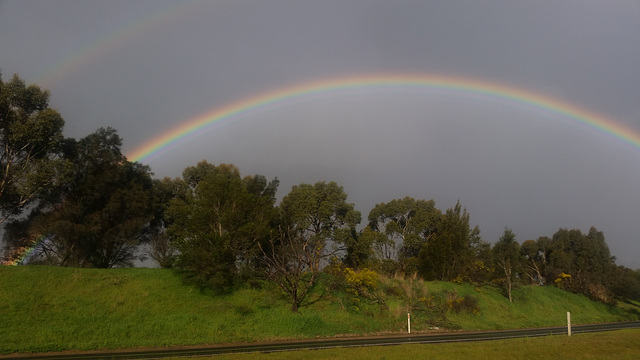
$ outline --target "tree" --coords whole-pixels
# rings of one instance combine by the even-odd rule
[[[217,167],[204,161],[195,166],[185,169],[183,177],[189,188],[189,192],[187,200],[192,202],[192,213],[207,217],[197,224],[191,224],[195,227],[204,226],[217,232],[219,236],[223,237],[228,235],[232,252],[239,262],[247,266],[256,265],[256,258],[260,252],[256,244],[267,238],[270,231],[275,214],[273,209],[275,202],[275,195],[280,181],[276,178],[268,183],[263,175],[246,176],[242,178],[238,169],[233,164],[221,164]]]
[[[167,214],[167,209],[174,198],[179,198],[187,193],[187,187],[185,182],[181,179],[173,179],[166,177],[160,180],[158,179],[153,179],[154,207],[154,216],[150,224],[149,247],[147,253],[162,268],[168,268],[173,267],[177,253],[177,249],[167,231],[171,221]]]
[[[494,271],[494,267],[492,266],[491,245],[490,243],[484,241],[479,235],[479,229],[476,228],[472,232],[472,236],[470,236],[469,245],[471,253],[470,258],[475,259],[473,262],[475,266],[468,266],[465,271],[464,276],[466,276],[471,283],[480,284],[490,281]]]
[[[382,273],[389,277],[393,277],[399,269],[398,263],[393,255],[395,252],[395,245],[393,241],[383,233],[372,229],[370,225],[368,225],[358,234],[360,247],[364,251],[366,246],[368,250],[366,258],[369,265],[378,269]],[[349,262],[345,262],[346,265],[358,269],[360,266],[360,262],[356,265]]]
[[[238,169],[234,165],[224,164],[215,166],[204,161],[195,166],[186,168],[183,173],[184,192],[173,198],[165,215],[169,219],[168,234],[180,253],[177,259],[176,267],[181,271],[186,281],[193,282],[202,287],[208,287],[221,291],[229,290],[239,270],[257,267],[261,262],[262,253],[258,244],[268,241],[275,218],[274,206],[278,180],[268,181],[261,175],[249,176],[242,178]]]
[[[308,295],[311,288],[315,285],[323,260],[327,261],[345,248],[337,246],[349,242],[355,231],[355,226],[361,221],[360,213],[354,209],[354,205],[346,202],[347,194],[336,182],[319,182],[314,185],[302,184],[293,187],[289,194],[284,197],[280,205],[281,223],[278,236],[272,239],[269,246],[262,247],[265,259],[267,277],[276,283],[290,299],[292,311],[297,311]],[[329,242],[335,246],[332,252],[326,248]]]
[[[478,226],[471,228],[469,221],[469,213],[457,202],[454,208],[449,208],[442,217],[436,234],[422,249],[419,255],[419,272],[426,280],[436,280],[449,281],[459,278],[469,278],[476,268],[475,255],[481,251],[483,244]]]
[[[626,300],[629,299],[637,301],[640,301],[640,271],[634,271],[623,266],[617,266],[613,272],[611,288],[613,293],[617,298]]]
[[[586,295],[595,300],[606,302],[614,301],[611,291],[611,275],[615,268],[615,264],[604,238],[604,234],[592,226],[586,235],[576,229],[571,230],[561,229],[554,234],[548,246],[547,255],[548,265],[547,269],[549,278],[560,279],[560,274],[568,274],[572,279],[567,287],[568,290]]]
[[[328,240],[335,246],[342,245],[353,238],[356,226],[361,220],[361,213],[354,209],[354,204],[346,202],[347,195],[342,187],[334,182],[318,182],[314,185],[306,184],[301,184],[293,187],[289,194],[284,197],[280,205],[284,224],[292,228],[296,233],[300,233],[302,237],[310,239],[319,250],[325,251]],[[335,250],[345,250],[343,246]]]
[[[533,240],[526,240],[521,244],[520,253],[522,259],[523,273],[530,279],[532,284],[537,285],[544,285],[546,281],[544,274],[545,272],[546,261],[544,249],[541,246],[542,242],[537,242]]]
[[[155,232],[151,234],[150,238],[148,255],[162,268],[172,268],[177,254],[177,249],[171,242],[166,232]]]
[[[387,240],[386,236],[378,232],[373,231],[370,227],[367,226],[361,231],[346,239],[345,243],[346,253],[343,262],[346,266],[356,270],[371,263],[375,258],[375,253],[376,245]]]
[[[328,256],[312,241],[313,237],[306,237],[300,232],[288,227],[280,228],[277,239],[271,239],[268,245],[260,245],[264,255],[265,273],[268,279],[276,284],[288,298],[293,312],[297,312],[302,303],[308,296],[310,291],[316,283],[319,272],[319,263]]]
[[[114,129],[102,128],[78,141],[72,140],[68,141],[65,157],[75,164],[74,170],[67,182],[48,197],[28,220],[29,224],[28,231],[31,236],[43,239],[39,245],[39,249],[51,265],[108,268],[119,266],[130,266],[135,258],[135,252],[140,241],[144,238],[153,215],[152,181],[149,168],[140,164],[128,162],[120,152],[121,140]]]
[[[8,83],[3,82],[0,73],[0,144],[2,148],[0,155],[0,224],[13,217],[19,215],[37,201],[40,195],[64,182],[64,176],[72,166],[60,157],[61,147],[63,140],[62,132],[64,121],[58,112],[48,107],[49,92],[34,85],[27,86],[16,74]]]
[[[509,229],[506,227],[503,234],[500,238],[494,245],[492,251],[496,269],[497,280],[502,286],[510,302],[513,302],[512,292],[517,276],[517,270],[519,267],[519,251],[520,247],[516,240],[515,241],[516,235]]]
[[[387,256],[391,255],[389,251],[399,246],[400,250],[397,255],[401,272],[415,272],[417,268],[416,261],[421,248],[435,235],[441,219],[441,212],[435,208],[434,200],[416,200],[410,197],[406,197],[402,199],[395,199],[388,203],[377,204],[369,213],[369,228],[384,234],[388,237],[389,242],[381,242],[382,247],[386,247]]]

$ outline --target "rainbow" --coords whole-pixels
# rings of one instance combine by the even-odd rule
[[[126,43],[136,40],[145,34],[150,33],[161,26],[169,23],[180,17],[197,11],[203,3],[191,3],[186,5],[181,2],[175,2],[161,7],[141,17],[136,18],[115,28],[94,40],[72,50],[63,58],[52,64],[35,77],[34,82],[46,86],[51,86],[63,79],[67,78],[70,74],[104,56],[116,48],[121,47]]]
[[[400,74],[377,74],[335,78],[309,82],[285,87],[253,96],[215,109],[185,121],[180,125],[159,135],[135,149],[128,154],[129,160],[141,162],[194,134],[211,128],[215,124],[221,123],[252,111],[267,109],[275,105],[284,105],[290,102],[302,101],[318,96],[327,96],[392,91],[410,91],[424,89],[442,91],[447,93],[479,96],[484,99],[497,100],[521,106],[526,106],[571,119],[577,124],[584,125],[619,139],[640,150],[640,132],[599,114],[542,94],[524,89],[479,79],[434,74],[414,73],[402,73]]]
[[[0,259],[0,265],[17,266],[22,264],[30,258],[41,243],[46,240],[46,236],[40,236],[34,243],[32,247],[23,247],[19,248],[14,252],[10,258],[4,260]]]

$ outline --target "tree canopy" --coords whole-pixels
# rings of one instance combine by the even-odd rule
[[[472,228],[470,224],[470,216],[458,201],[455,206],[446,210],[440,220],[440,224],[437,232],[431,241],[420,251],[419,267],[420,273],[425,279],[450,281],[456,278],[468,278],[475,268],[476,251],[475,247],[481,246],[480,231],[478,225]]]
[[[29,225],[25,230],[31,237],[40,239],[38,250],[46,257],[47,263],[68,266],[107,268],[132,264],[138,245],[143,238],[153,214],[152,182],[149,168],[140,164],[128,162],[120,152],[121,140],[114,129],[108,128],[99,130],[78,141],[72,141],[67,146],[65,158],[74,163],[74,168],[66,182],[51,192],[50,196],[26,221]]]
[[[334,182],[318,182],[314,185],[306,184],[295,185],[283,199],[279,207],[281,216],[278,234],[263,251],[265,255],[267,277],[276,283],[289,298],[293,311],[296,311],[309,294],[309,290],[315,285],[324,259],[326,263],[341,250],[345,250],[344,245],[355,242],[355,227],[361,220],[361,214],[354,208],[354,204],[346,202],[347,195],[342,187]],[[332,245],[333,249],[327,247]]]
[[[517,278],[518,272],[521,267],[520,255],[519,251],[520,247],[516,240],[516,235],[509,228],[505,228],[504,233],[494,245],[492,253],[496,271],[495,278],[502,286],[510,302],[513,302],[512,290]]]
[[[370,229],[386,235],[387,241],[378,241],[379,251],[386,259],[397,258],[401,271],[407,273],[417,272],[417,257],[422,248],[435,236],[441,224],[441,212],[435,208],[434,200],[416,200],[408,196],[401,199],[395,199],[387,203],[377,204],[370,212],[368,217]]]
[[[605,240],[603,233],[592,226],[586,235],[579,230],[560,229],[553,236],[548,244],[546,258],[548,263],[546,276],[570,290],[587,295],[592,298],[608,302],[613,300],[613,295],[610,291],[613,271],[615,270],[615,264]],[[562,273],[569,276],[563,278]]]
[[[179,252],[176,266],[185,274],[186,278],[201,286],[211,286],[222,291],[229,289],[240,270],[255,268],[260,261],[261,255],[258,244],[269,240],[275,213],[273,208],[278,184],[277,178],[268,183],[263,175],[241,177],[239,170],[233,165],[223,164],[216,166],[204,161],[184,170],[182,180],[176,180],[179,184],[175,187],[182,190],[170,202],[166,212],[170,222],[167,230]]]
[[[36,85],[26,86],[25,82],[16,75],[8,82],[3,81],[0,73],[0,145],[3,149],[0,153],[0,224],[13,217],[20,215],[49,190],[64,182],[64,175],[72,166],[60,156],[64,140],[62,132],[64,125],[64,120],[58,112],[50,108],[48,104],[50,95],[48,91],[42,90]]]

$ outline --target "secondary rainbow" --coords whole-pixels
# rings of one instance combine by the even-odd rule
[[[317,95],[332,95],[336,93],[352,91],[356,93],[374,90],[378,93],[395,89],[408,90],[430,89],[470,95],[480,95],[489,99],[501,100],[518,105],[523,105],[546,111],[573,120],[576,124],[588,126],[619,139],[640,150],[640,132],[599,114],[536,92],[485,80],[443,75],[425,74],[374,74],[318,80],[281,88],[241,100],[212,110],[201,115],[185,121],[180,125],[156,137],[133,150],[127,157],[132,161],[144,161],[173,144],[178,144],[180,140],[223,121],[231,120],[241,114],[275,105],[285,105],[289,102],[300,102]]]
[[[103,34],[68,52],[66,56],[51,64],[35,77],[34,82],[46,86],[52,86],[66,78],[86,65],[93,62],[130,42],[135,41],[147,34],[180,17],[197,11],[202,4],[177,2],[161,6],[150,12],[118,26]]]

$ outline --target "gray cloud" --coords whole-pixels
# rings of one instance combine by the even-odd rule
[[[640,73],[636,70],[640,59],[640,8],[635,1],[599,2],[572,1],[558,2],[465,1],[459,2],[315,1],[175,2],[153,1],[8,1],[0,2],[0,66],[5,79],[15,73],[52,91],[52,103],[67,120],[66,135],[81,138],[101,126],[114,126],[124,139],[127,152],[190,119],[224,105],[293,84],[357,74],[396,72],[438,73],[482,79],[533,91],[607,116],[640,131]],[[280,196],[285,195],[293,184],[323,180],[338,180],[365,216],[373,205],[406,195],[434,200],[442,210],[460,200],[480,227],[485,240],[496,241],[505,226],[512,228],[520,241],[552,234],[561,227],[587,229],[593,225],[603,230],[617,262],[638,269],[640,194],[636,187],[640,176],[640,149],[574,120],[508,102],[478,97],[420,91],[399,93],[372,93],[283,103],[280,107],[241,115],[196,136],[147,161],[157,176],[178,176],[185,167],[204,159],[214,163],[234,163],[245,173],[259,173],[281,179]]]

